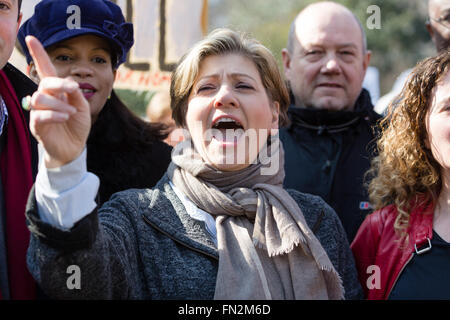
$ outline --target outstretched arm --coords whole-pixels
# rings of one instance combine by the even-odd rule
[[[136,298],[142,296],[141,285],[138,280],[137,264],[138,254],[131,248],[137,248],[129,211],[135,212],[127,205],[105,206],[102,218],[98,216],[94,199],[98,188],[98,179],[86,171],[86,162],[85,147],[91,124],[90,108],[77,83],[69,78],[58,78],[56,71],[42,45],[34,37],[27,37],[26,41],[34,60],[41,82],[31,101],[30,127],[33,134],[44,149],[44,162],[41,167],[28,203],[27,216],[31,236],[27,259],[29,270],[45,292],[52,298],[73,299],[111,299]],[[71,280],[71,272],[80,272],[78,282]]]

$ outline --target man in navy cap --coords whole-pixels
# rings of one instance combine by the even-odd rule
[[[20,103],[23,97],[33,93],[36,89],[36,85],[22,73],[8,63],[16,42],[16,38],[22,16],[20,12],[21,0],[7,0],[1,2],[0,7],[0,159],[0,293],[0,299],[34,299],[36,294],[35,284],[27,269],[26,262],[26,252],[29,240],[29,232],[26,226],[24,213],[27,197],[35,176],[37,167],[37,151],[36,142],[30,133],[28,128],[29,118],[28,112],[20,108]]]

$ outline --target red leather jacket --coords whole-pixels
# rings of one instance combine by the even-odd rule
[[[397,210],[395,206],[391,205],[374,212],[366,217],[351,245],[355,260],[360,282],[365,293],[366,298],[370,300],[378,300],[387,299],[399,276],[405,266],[412,258],[414,254],[420,254],[432,247],[429,241],[432,237],[433,216],[434,208],[432,201],[425,202],[418,199],[412,207],[409,226],[407,230],[409,237],[409,242],[401,248],[399,238],[396,234],[394,228],[394,224],[397,214]],[[379,275],[378,282],[375,280]]]

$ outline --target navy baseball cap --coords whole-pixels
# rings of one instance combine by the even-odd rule
[[[43,0],[35,6],[35,10],[33,16],[23,23],[19,30],[18,37],[20,43],[26,56],[28,65],[32,59],[25,42],[26,36],[33,35],[47,48],[62,41],[78,36],[89,34],[97,35],[106,39],[112,44],[112,48],[118,61],[113,61],[113,66],[116,68],[122,63],[126,61],[127,53],[134,43],[133,30],[133,24],[126,22],[121,10],[119,6],[108,0]]]

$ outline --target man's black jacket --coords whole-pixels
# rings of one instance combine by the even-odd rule
[[[346,231],[349,242],[351,242],[364,218],[370,211],[370,206],[367,191],[364,185],[364,175],[370,166],[370,161],[375,153],[375,140],[376,134],[373,128],[381,116],[374,112],[369,93],[364,88],[356,102],[354,111],[332,111],[291,107],[288,112],[291,123],[289,127],[280,130],[280,136],[285,152],[285,167],[286,177],[284,183],[285,188],[295,189],[304,192],[321,196],[337,212]]]

